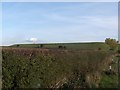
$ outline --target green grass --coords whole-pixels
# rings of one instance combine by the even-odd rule
[[[107,75],[104,73],[102,73],[102,74],[101,78],[102,76],[100,83],[100,87],[105,88],[109,88],[107,87],[112,88],[118,88],[118,57],[114,57],[112,58],[113,60],[112,64],[111,62],[112,72],[115,72],[117,74],[113,74]],[[107,72],[109,67],[109,65],[106,69]]]
[[[76,50],[98,50],[98,48],[101,48],[101,50],[109,50],[109,46],[107,44],[100,42],[96,42],[92,43],[59,43],[53,44],[55,43],[51,44],[42,44],[44,45],[43,48],[54,48],[54,49],[59,47],[57,46],[63,45],[61,46],[66,46],[67,49]],[[29,48],[35,48],[39,46],[41,44],[19,44],[20,46],[18,47]],[[13,45],[10,47],[15,47],[18,45]]]
[[[114,75],[110,75],[110,76],[104,74],[103,76],[102,74],[102,78],[100,83],[100,87],[105,88],[109,88],[107,87],[112,88],[118,88],[118,76]]]

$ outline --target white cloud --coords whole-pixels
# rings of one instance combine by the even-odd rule
[[[37,42],[39,40],[36,38],[31,38],[26,41],[30,42]]]

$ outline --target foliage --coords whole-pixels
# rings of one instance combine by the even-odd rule
[[[111,50],[115,50],[116,49],[118,45],[118,41],[116,39],[106,38],[105,43],[109,45]]]
[[[79,87],[77,86],[84,87],[92,87],[96,85],[99,81],[95,80],[97,74],[98,79],[101,71],[106,65],[108,61],[109,63],[109,58],[107,58],[111,56],[111,53],[104,51],[85,51],[79,50],[81,51],[71,50],[65,50],[41,49],[43,50],[38,49],[20,48],[3,48],[2,52],[3,54],[2,70],[3,72],[3,88],[8,88],[12,89],[17,88],[34,88],[53,87],[57,87],[58,85],[56,83],[60,82],[60,81],[65,79],[68,85],[71,85],[70,80],[71,82],[73,81],[77,79],[79,79],[77,81],[72,83],[73,88],[74,87]],[[59,86],[60,86],[64,84],[63,82],[58,84],[60,85]],[[91,77],[91,79],[88,79],[88,77]],[[92,80],[94,79],[95,81]]]

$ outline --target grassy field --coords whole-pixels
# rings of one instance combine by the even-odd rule
[[[107,44],[100,42],[94,42],[92,43],[58,43],[54,44],[56,43],[50,44],[43,44],[43,48],[57,49],[59,46],[66,46],[67,49],[74,50],[79,50],[77,49],[82,50],[99,50],[97,49],[101,48],[101,50],[109,50],[109,46]],[[12,45],[11,47],[18,47],[16,46],[19,45],[19,47],[28,48],[36,48],[40,45],[42,44],[18,44],[16,45]]]
[[[115,52],[109,50],[109,46],[103,43],[85,43],[79,44],[81,43],[77,43],[75,44],[46,44],[41,48],[37,48],[38,44],[34,44],[28,45],[30,44],[21,45],[18,47],[15,45],[9,47],[5,47],[2,49],[3,57],[2,65],[3,75],[3,81],[2,86],[5,88],[9,88],[11,89],[23,87],[21,88],[108,88],[113,87],[117,88],[118,81],[117,68],[117,57],[115,56]],[[66,48],[64,49],[59,49],[58,47],[59,45],[66,46]],[[109,72],[109,65],[112,65],[112,72],[108,73],[105,72]]]

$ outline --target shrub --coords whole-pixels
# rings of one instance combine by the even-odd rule
[[[104,68],[105,64],[107,61],[106,57],[112,56],[111,55],[111,54],[107,52],[103,51],[70,51],[64,52],[64,50],[52,50],[48,51],[36,49],[19,49],[21,48],[13,49],[15,48],[11,49],[10,48],[6,49],[3,48],[2,52],[3,54],[2,70],[3,74],[3,88],[8,88],[12,89],[17,87],[28,88],[36,88],[53,87],[51,86],[56,87],[55,85],[59,82],[65,78],[66,78],[67,85],[71,87],[88,87],[90,86],[84,83],[88,82],[86,79],[86,75],[91,75],[98,71],[98,72]],[[92,77],[93,79],[96,77]],[[59,84],[62,85],[63,83]],[[97,82],[92,82],[95,83]],[[31,54],[32,52],[32,56]]]

